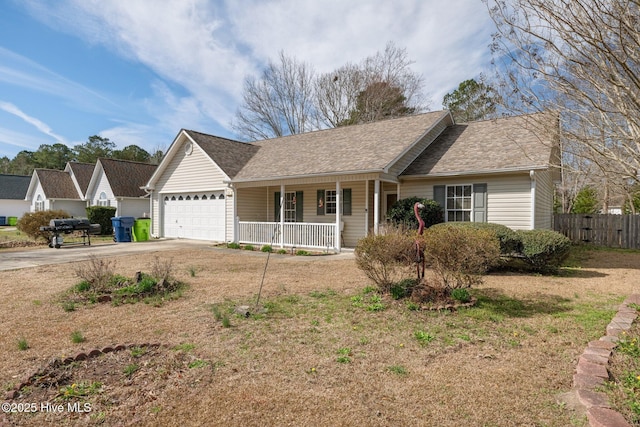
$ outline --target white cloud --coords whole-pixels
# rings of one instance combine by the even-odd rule
[[[64,137],[58,135],[53,132],[52,128],[45,123],[38,119],[34,117],[30,116],[22,111],[17,107],[11,103],[0,100],[0,109],[21,119],[34,127],[39,131],[44,134],[53,138],[56,142],[65,143]]]
[[[49,1],[35,0],[25,4],[32,14],[55,29],[77,36],[91,43],[103,45],[129,60],[144,64],[172,85],[176,84],[185,89],[187,93],[178,95],[163,83],[150,82],[155,95],[146,103],[159,126],[177,129],[193,125],[204,131],[210,129],[209,123],[216,123],[227,130],[241,99],[244,77],[249,73],[256,74],[268,59],[275,59],[280,51],[310,64],[319,72],[327,72],[349,62],[357,62],[382,50],[389,41],[406,50],[414,62],[413,69],[424,76],[426,92],[432,95],[432,109],[441,108],[442,97],[465,79],[476,77],[489,63],[488,46],[493,25],[481,0],[399,0],[393,1],[345,0],[171,0],[160,2],[153,0],[105,1],[71,0]]]

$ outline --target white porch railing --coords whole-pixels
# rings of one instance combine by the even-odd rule
[[[281,236],[281,224],[276,222],[256,222],[238,221],[238,239],[240,243],[267,245],[290,247],[298,247],[322,249],[332,249],[336,248],[335,240],[336,232],[336,225],[332,223],[294,223],[290,222],[284,223],[283,232]]]

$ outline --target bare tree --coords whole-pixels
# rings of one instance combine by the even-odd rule
[[[496,64],[503,78],[500,86],[502,97],[511,111],[528,112],[539,110],[551,110],[560,112],[564,145],[570,152],[565,151],[565,156],[581,157],[608,180],[627,183],[637,181],[640,161],[640,2],[636,0],[484,0],[498,29],[492,47]]]
[[[319,123],[324,126],[330,128],[337,127],[349,119],[351,111],[355,108],[358,95],[365,87],[365,77],[363,71],[358,65],[348,64],[334,71],[320,75],[315,82],[316,110]]]
[[[235,131],[241,136],[249,140],[264,139],[314,130],[313,123],[313,79],[314,73],[311,67],[285,55],[282,51],[279,56],[279,63],[270,62],[259,80],[249,76],[245,79],[243,103],[236,114],[236,119],[232,124]]]
[[[319,122],[329,127],[371,122],[386,118],[402,116],[429,109],[423,91],[424,81],[422,76],[412,71],[410,67],[414,63],[408,57],[406,49],[397,47],[393,42],[389,42],[383,51],[366,58],[358,65],[348,64],[333,72],[322,75],[316,82],[316,108]]]

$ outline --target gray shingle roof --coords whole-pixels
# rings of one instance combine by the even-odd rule
[[[551,138],[541,139],[540,124],[536,119],[543,118],[542,114],[512,117],[454,125],[447,128],[401,175],[405,176],[418,175],[451,175],[464,173],[505,171],[526,169],[547,168],[552,160],[553,149],[557,146]]]
[[[95,164],[84,163],[74,162],[69,162],[68,164],[72,171],[81,189],[83,195],[86,194],[87,188],[90,182],[95,166]]]
[[[80,200],[80,196],[70,176],[66,171],[47,169],[34,169],[37,176],[46,198],[51,199],[75,199]]]
[[[146,191],[139,189],[147,183],[158,165],[152,165],[152,164],[122,160],[100,158],[99,160],[113,192],[115,197],[141,197],[146,195]]]
[[[362,125],[349,126],[294,135],[251,143],[259,148],[235,176],[235,180],[255,180],[297,176],[370,171],[380,171],[389,166],[393,161],[418,140],[435,124],[449,114],[446,110],[386,120]]]
[[[249,143],[245,143],[205,134],[190,130],[184,130],[230,178],[234,178],[241,169],[255,154],[260,148]]]
[[[31,180],[31,176],[0,174],[0,199],[5,199],[24,200]]]

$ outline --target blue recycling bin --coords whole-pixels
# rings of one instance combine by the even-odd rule
[[[8,225],[6,223],[6,217],[4,216],[0,216],[0,226]]]
[[[114,231],[114,240],[117,242],[132,242],[132,228],[134,224],[135,218],[133,217],[119,216],[121,217],[113,217],[111,218]]]

